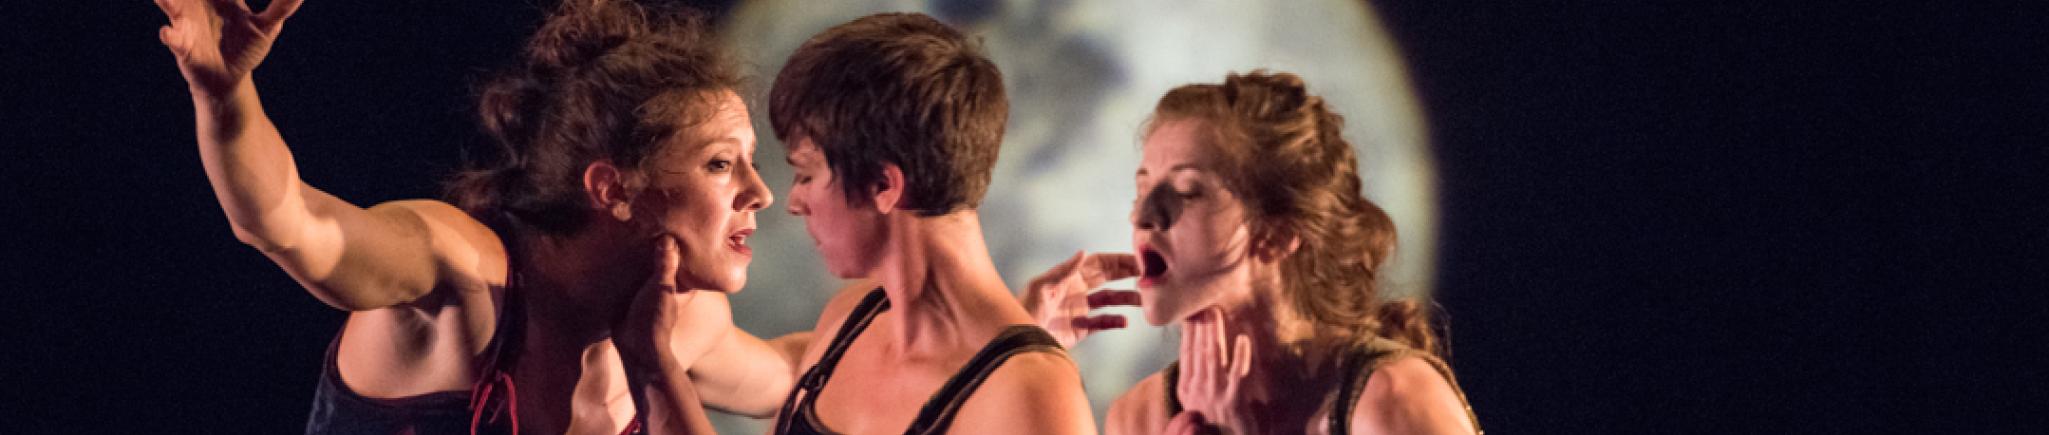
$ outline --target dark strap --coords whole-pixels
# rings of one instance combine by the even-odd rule
[[[1163,371],[1165,384],[1163,388],[1166,400],[1167,411],[1167,415],[1171,417],[1180,414],[1184,409],[1182,404],[1178,398],[1178,360],[1170,363]]]
[[[792,421],[803,416],[799,415],[799,409],[807,408],[830,377],[835,367],[855,338],[865,330],[879,314],[891,308],[882,287],[877,287],[864,297],[843,323],[818,361],[800,378],[779,412],[775,433],[780,434],[790,433]],[[799,393],[804,394],[800,400]]]
[[[1340,384],[1329,415],[1329,434],[1349,434],[1351,416],[1350,412],[1355,406],[1374,369],[1380,365],[1410,354],[1407,348],[1396,343],[1377,338],[1369,342],[1355,346],[1340,357],[1340,371],[1346,380]],[[1169,364],[1162,372],[1165,383],[1163,387],[1169,417],[1184,412],[1183,404],[1178,400],[1178,360]],[[1477,430],[1478,422],[1462,391],[1446,366],[1439,360],[1426,354],[1417,354],[1423,357],[1445,377],[1459,397],[1470,419]]]
[[[1340,384],[1329,415],[1329,434],[1349,434],[1351,411],[1356,405],[1359,396],[1363,390],[1365,382],[1369,379],[1375,360],[1390,353],[1384,351],[1378,352],[1367,346],[1358,346],[1343,356],[1340,363],[1340,372],[1345,378]]]
[[[982,349],[938,391],[924,405],[918,416],[907,430],[907,435],[944,433],[960,409],[977,388],[998,368],[1011,357],[1024,352],[1063,352],[1057,341],[1040,327],[1033,325],[1013,325],[1008,327]]]
[[[1414,350],[1398,343],[1378,337],[1370,341],[1356,346],[1341,359],[1341,368],[1346,380],[1341,383],[1330,412],[1330,433],[1335,434],[1349,433],[1351,413],[1371,376],[1372,372],[1380,366],[1410,355],[1421,357],[1446,380],[1458,397],[1470,422],[1474,425],[1477,434],[1484,434],[1470,405],[1447,364],[1432,355]]]

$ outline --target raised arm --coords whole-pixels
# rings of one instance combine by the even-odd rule
[[[192,94],[200,155],[210,182],[237,238],[265,253],[322,301],[341,309],[354,311],[381,308],[415,300],[450,278],[444,271],[479,279],[503,268],[503,251],[494,233],[450,205],[432,201],[404,201],[363,209],[303,183],[282,136],[264,112],[250,74],[265,57],[285,21],[303,0],[275,0],[261,13],[251,11],[241,0],[156,0],[172,23],[160,29],[160,39],[172,52]]]

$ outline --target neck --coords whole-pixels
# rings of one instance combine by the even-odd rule
[[[903,352],[915,354],[944,353],[956,345],[980,346],[980,343],[964,343],[963,327],[971,322],[1006,321],[1029,324],[1028,316],[1013,302],[1005,306],[1000,302],[1013,300],[988,254],[977,214],[970,210],[934,217],[918,217],[907,213],[890,217],[888,240],[879,276],[892,305],[899,308],[894,335]]]
[[[1253,367],[1241,382],[1240,400],[1250,401],[1254,407],[1271,410],[1262,414],[1286,420],[1297,419],[1293,412],[1316,409],[1314,405],[1305,405],[1300,402],[1320,400],[1322,395],[1301,393],[1335,385],[1337,343],[1330,336],[1317,334],[1315,326],[1293,306],[1282,290],[1281,282],[1273,273],[1255,273],[1248,293],[1245,297],[1220,303],[1217,308],[1224,325],[1227,343],[1235,342],[1235,337],[1242,335],[1250,337]],[[1202,344],[1191,341],[1184,335],[1180,351],[1184,361],[1189,361],[1195,346]]]
[[[645,274],[619,265],[640,265],[646,262],[616,257],[617,250],[593,249],[601,243],[591,230],[577,236],[524,238],[521,242],[525,249],[517,287],[509,297],[518,299],[522,311],[519,342],[512,366],[500,368],[510,370],[517,388],[517,401],[528,406],[521,412],[523,423],[529,426],[555,432],[568,428],[576,385],[583,376],[583,357],[609,339],[620,301],[615,295],[631,295],[637,283],[632,277]]]

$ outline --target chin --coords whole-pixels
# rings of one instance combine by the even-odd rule
[[[1163,326],[1173,319],[1165,311],[1161,300],[1155,295],[1156,289],[1140,289],[1141,301],[1141,311],[1147,323],[1154,326]]]

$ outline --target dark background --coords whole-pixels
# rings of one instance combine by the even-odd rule
[[[2043,347],[2041,296],[2049,225],[2042,212],[2049,150],[2045,15],[2006,2],[1873,8],[1780,5],[1487,2],[1375,1],[1405,55],[1428,114],[1444,206],[1438,292],[1454,323],[1455,366],[1485,426],[1497,433],[1808,432],[2023,432],[2045,424],[2043,364],[2020,356]],[[301,430],[322,352],[344,315],[313,300],[259,254],[235,241],[208,188],[193,143],[190,101],[170,56],[154,39],[163,18],[146,0],[40,3],[11,5],[3,58],[5,230],[0,232],[5,372],[0,372],[0,432],[296,433]],[[507,62],[550,2],[529,0],[485,6],[437,2],[312,0],[256,76],[270,114],[288,135],[304,178],[344,198],[365,202],[427,195],[480,139],[469,111],[476,77]]]

